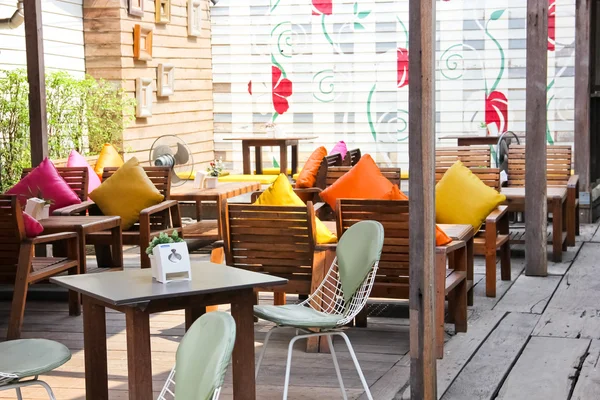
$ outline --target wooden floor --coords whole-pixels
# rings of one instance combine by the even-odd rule
[[[475,305],[469,309],[468,333],[455,335],[451,324],[446,326],[446,342],[444,359],[438,362],[438,395],[443,400],[501,399],[514,400],[531,400],[600,399],[600,285],[600,232],[597,225],[583,226],[577,245],[564,254],[563,263],[549,263],[549,276],[544,279],[524,276],[523,250],[516,247],[512,260],[512,282],[498,282],[498,297],[486,298],[484,292],[484,264],[482,259],[476,259]],[[407,315],[406,305],[395,303],[370,306],[369,328],[348,331],[375,399],[408,399],[409,359],[408,354],[408,320],[398,317]],[[27,305],[24,337],[47,338],[62,342],[73,351],[73,360],[44,378],[54,389],[57,399],[85,399],[82,318],[68,316],[66,302],[30,301]],[[304,353],[299,342],[294,352],[289,399],[341,399],[330,355]],[[157,395],[174,361],[175,350],[183,334],[183,312],[158,314],[151,318],[154,386]],[[121,314],[111,313],[107,316],[109,357],[110,399],[127,399],[127,371],[124,320]],[[258,380],[258,399],[281,399],[287,345],[291,332],[282,331],[274,334]],[[344,343],[335,342],[349,399],[366,399]],[[0,337],[6,336],[9,302],[0,300]],[[256,325],[256,351],[260,350],[268,325],[260,323]],[[24,399],[46,398],[42,392],[34,389],[24,389]],[[136,248],[126,252],[127,263],[136,264]],[[231,399],[228,376],[222,399]],[[10,392],[0,392],[0,398],[17,398]],[[206,254],[194,254],[193,258],[206,259]]]

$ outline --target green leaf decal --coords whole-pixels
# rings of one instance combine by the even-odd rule
[[[358,12],[358,4],[356,1],[354,4],[354,14],[356,15]]]
[[[273,168],[280,168],[280,165],[279,164],[275,158],[276,157],[273,157],[272,162]]]
[[[493,12],[490,17],[491,20],[497,20],[501,18],[505,10],[506,9],[502,9]]]
[[[363,30],[365,29],[363,25],[359,23],[355,22],[354,25],[354,30]]]
[[[365,11],[358,13],[358,18],[363,19],[367,17],[367,16],[371,14],[369,13],[372,11]]]

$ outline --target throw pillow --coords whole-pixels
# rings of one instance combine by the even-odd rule
[[[105,144],[102,149],[97,160],[94,170],[100,180],[102,180],[102,175],[105,167],[120,167],[124,164],[123,160],[114,147],[110,144]]]
[[[280,174],[270,187],[261,194],[254,204],[259,205],[288,206],[304,206],[305,204],[294,192],[292,187],[288,179],[284,174]],[[315,217],[315,222],[317,234],[317,243],[322,244],[337,242],[337,238],[319,219]]]
[[[17,195],[22,206],[24,207],[28,199],[34,197],[41,197],[45,200],[50,200],[50,213],[57,209],[68,206],[81,203],[80,199],[67,183],[60,175],[51,161],[47,157],[41,163],[9,190],[5,194]]]
[[[320,193],[321,198],[335,210],[337,198],[364,199],[378,199],[380,200],[391,199],[391,192],[394,185],[382,174],[369,154],[362,156],[359,162],[330,186]]]
[[[23,219],[25,232],[27,238],[33,238],[39,236],[43,231],[43,227],[40,222],[28,214],[24,212],[22,213]]]
[[[459,161],[458,161],[450,167],[436,186],[436,220],[438,223],[453,224],[471,224],[477,232],[491,211],[492,211],[506,200],[506,197],[495,190],[489,187],[484,183],[466,167]]]
[[[330,152],[329,155],[331,155],[339,153],[343,159],[345,158],[347,151],[347,146],[345,142],[343,141],[338,141],[340,142],[336,143]]]
[[[327,154],[326,147],[321,146],[314,151],[310,156],[306,162],[299,175],[296,181],[296,188],[310,188],[314,187],[317,179],[317,174],[322,163]]]
[[[139,219],[139,215],[142,210],[160,203],[164,200],[164,196],[158,191],[141,166],[137,158],[133,157],[120,168],[109,178],[102,183],[97,189],[90,193],[90,197],[100,209],[104,215],[116,215],[121,217],[122,230],[130,229]]]
[[[86,159],[80,154],[76,150],[72,150],[69,155],[67,162],[67,167],[87,167],[89,176],[88,181],[88,194],[97,188],[101,184],[101,180],[95,172],[88,163]]]

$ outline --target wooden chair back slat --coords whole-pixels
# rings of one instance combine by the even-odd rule
[[[75,192],[81,201],[86,201],[88,198],[89,176],[89,171],[87,167],[56,167],[59,174],[67,183],[71,189]],[[31,172],[33,168],[25,168],[22,172],[21,179]]]
[[[457,147],[445,147],[436,149],[436,168],[446,169],[452,166],[456,161],[460,160],[463,164],[469,168],[487,168],[491,167],[491,151],[489,146],[461,146]]]
[[[549,186],[559,186],[566,185],[571,175],[572,155],[572,150],[570,145],[552,145],[547,147],[547,181]],[[519,187],[525,186],[525,145],[512,145],[509,147],[508,168],[508,186]]]
[[[16,267],[18,262],[20,247],[21,243],[25,237],[25,232],[21,208],[16,195],[0,195],[0,275],[5,276],[14,276],[16,272]]]
[[[353,166],[357,164],[361,157],[361,152],[359,148],[355,148],[357,149],[352,149],[347,151],[346,156],[344,157],[342,165],[347,166]]]
[[[334,167],[328,168],[325,182],[327,187],[331,186],[338,179],[350,170],[351,166],[341,166],[339,167]],[[401,172],[400,168],[390,167],[380,168],[381,173],[393,184],[400,186],[401,182]]]
[[[473,174],[479,178],[483,182],[488,186],[498,191],[500,190],[500,169],[496,168],[470,168]],[[436,168],[435,175],[436,179],[436,183],[439,182],[448,169],[446,168]]]
[[[171,176],[171,167],[153,166],[143,166],[144,171],[145,171],[149,178],[155,186],[165,198],[166,201],[170,198]],[[114,167],[105,167],[103,174],[103,181],[109,178],[119,169]]]

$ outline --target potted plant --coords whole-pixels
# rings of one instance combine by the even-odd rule
[[[275,137],[276,131],[276,124],[273,122],[267,122],[265,125],[265,130],[268,136],[269,135],[271,137]]]
[[[205,179],[205,187],[209,189],[217,187],[218,178],[223,170],[223,163],[221,159],[212,161],[206,171],[207,175]]]
[[[40,189],[39,186],[36,193],[30,188],[29,189],[30,196],[27,200],[25,211],[26,212],[35,219],[40,220],[49,218],[49,214],[50,206],[55,202],[51,199],[44,199]]]
[[[170,236],[163,232],[152,240],[146,250],[146,254],[149,256],[150,260],[153,278],[162,283],[166,283],[176,280],[191,280],[190,260],[187,245],[183,239],[179,235],[176,230]]]

